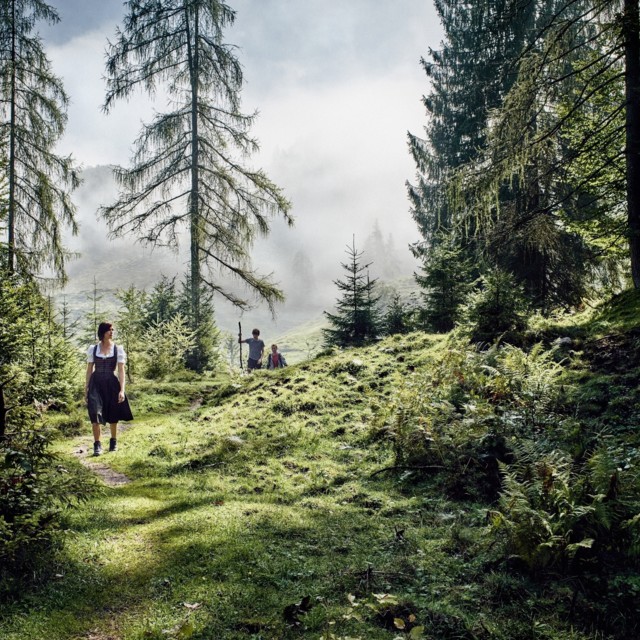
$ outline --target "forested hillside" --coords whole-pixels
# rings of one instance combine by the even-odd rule
[[[87,439],[72,419],[58,423],[67,435],[56,444],[57,462],[91,491],[86,503],[66,514],[67,546],[53,561],[33,566],[29,593],[5,592],[0,631],[3,638],[335,638],[630,638],[637,633],[640,484],[637,421],[640,356],[637,341],[638,297],[626,294],[594,315],[534,326],[523,334],[523,345],[483,350],[468,347],[461,337],[417,333],[389,338],[370,347],[329,352],[290,368],[238,376],[133,384],[129,394],[138,416],[121,434],[121,450],[85,467]]]
[[[591,296],[613,293],[631,279],[636,289],[640,284],[636,270],[640,225],[638,158],[640,148],[638,3],[634,0],[558,2],[465,2],[446,0],[435,3],[446,35],[440,47],[433,47],[421,62],[431,83],[423,98],[428,117],[424,133],[408,136],[417,171],[416,180],[409,185],[412,213],[422,236],[412,249],[425,263],[419,279],[426,289],[425,321],[435,330],[449,330],[462,318],[465,301],[480,290],[493,287],[511,309],[507,316],[525,307],[546,313],[578,306]]]

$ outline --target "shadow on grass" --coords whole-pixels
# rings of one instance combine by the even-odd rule
[[[140,536],[135,552],[118,561],[118,542],[114,543],[109,562],[100,561],[100,552],[86,554],[81,558],[68,556],[63,563],[65,578],[37,594],[42,617],[58,625],[60,635],[47,637],[73,638],[103,625],[106,613],[116,614],[128,638],[161,636],[162,632],[190,618],[194,631],[193,638],[239,639],[256,637],[258,628],[265,638],[292,638],[301,635],[295,617],[286,621],[285,608],[310,595],[317,602],[345,602],[348,593],[376,586],[362,582],[372,566],[387,566],[394,531],[390,523],[372,522],[370,516],[352,505],[285,506],[232,498],[212,504],[211,495],[171,503],[170,489],[161,485],[120,490],[108,508],[83,526],[82,532],[90,541],[130,536]],[[116,515],[119,499],[150,502],[152,506],[132,507],[130,512]],[[324,624],[321,606],[311,617],[316,627]],[[64,627],[60,628],[61,608],[64,613]],[[20,617],[19,604],[15,609],[16,623]],[[138,633],[130,631],[129,625],[138,626]]]

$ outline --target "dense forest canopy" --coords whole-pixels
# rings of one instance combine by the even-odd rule
[[[472,2],[442,0],[435,3],[446,32],[442,47],[422,62],[432,85],[424,100],[429,116],[424,136],[409,135],[410,148],[418,168],[417,181],[409,186],[412,210],[423,239],[414,245],[414,252],[424,259],[425,282],[439,280],[449,291],[448,300],[458,300],[456,279],[443,276],[442,252],[456,251],[457,260],[449,261],[450,269],[466,256],[473,264],[467,283],[488,270],[507,270],[523,285],[528,303],[543,312],[579,306],[583,298],[624,285],[627,278],[638,288],[638,166],[639,140],[637,124],[640,101],[638,67],[638,2],[631,1],[522,2],[515,0]],[[457,318],[458,309],[432,288],[426,291],[430,306],[443,309],[435,314],[446,328]]]

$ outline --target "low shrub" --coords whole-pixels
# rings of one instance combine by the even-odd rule
[[[18,593],[28,576],[36,577],[50,566],[51,555],[60,545],[63,526],[63,509],[76,502],[88,498],[94,485],[67,471],[49,449],[55,430],[38,423],[27,415],[22,415],[23,424],[10,430],[0,441],[0,602]]]
[[[355,377],[367,368],[363,361],[357,358],[352,358],[344,361],[339,361],[332,367],[331,372],[336,375],[342,373],[346,373]]]
[[[494,347],[486,351],[469,351],[452,346],[427,372],[415,373],[405,379],[386,409],[380,411],[377,426],[392,443],[397,466],[417,473],[421,471],[438,474],[448,495],[455,498],[477,497],[492,500],[496,499],[501,485],[501,480],[498,463],[512,461],[511,445],[513,441],[533,429],[542,432],[559,421],[555,411],[560,399],[558,380],[562,370],[551,354],[537,345],[528,353],[514,346]]]
[[[638,564],[640,557],[640,478],[632,465],[623,470],[615,454],[604,446],[592,454],[583,464],[577,465],[568,454],[558,450],[544,452],[539,443],[526,442],[518,446],[515,463],[504,466],[504,489],[501,495],[498,509],[491,512],[491,520],[494,534],[505,542],[505,554],[519,558],[531,572],[552,571],[564,574],[589,574],[596,568],[612,562]]]

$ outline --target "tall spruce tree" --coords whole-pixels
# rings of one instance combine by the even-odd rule
[[[247,301],[222,284],[215,274],[219,269],[237,278],[270,305],[283,298],[281,292],[269,279],[258,274],[251,268],[249,251],[257,233],[267,234],[271,216],[281,215],[290,223],[289,202],[262,171],[248,168],[241,161],[257,149],[257,143],[248,132],[255,116],[240,113],[239,96],[243,81],[241,67],[232,47],[223,41],[223,30],[234,22],[235,12],[220,0],[129,0],[122,30],[108,47],[106,111],[111,110],[117,100],[128,98],[138,88],[152,95],[161,83],[171,96],[172,111],[160,114],[144,128],[137,141],[131,168],[116,167],[115,176],[122,190],[117,203],[102,210],[115,235],[134,232],[144,243],[175,245],[182,229],[188,231],[190,247],[191,318],[196,328],[201,320],[201,285],[218,292],[239,307],[247,307]],[[197,362],[202,345],[197,345],[195,354]]]
[[[616,259],[621,236],[627,238],[633,274],[634,237],[640,237],[640,221],[634,201],[638,180],[630,179],[640,146],[632,110],[638,108],[637,74],[634,68],[633,42],[637,42],[637,0],[564,0],[514,2],[499,26],[508,53],[501,90],[493,95],[498,99],[472,154],[457,164],[446,155],[427,156],[432,140],[416,141],[414,155],[424,178],[411,192],[417,218],[426,241],[415,248],[420,251],[433,246],[450,228],[479,264],[491,264],[512,274],[523,284],[530,304],[543,311],[577,304],[603,274],[608,280]],[[443,103],[452,98],[454,116],[449,117],[454,144],[463,132],[452,125],[478,110],[467,97],[473,90],[457,91],[454,84],[439,83],[435,96]],[[447,43],[465,40],[463,23],[454,19],[469,3],[448,1],[449,13],[442,12],[443,21],[452,27]],[[478,13],[502,3],[486,0],[472,4]],[[426,275],[436,254],[427,252]],[[627,116],[625,143],[623,115]],[[465,79],[473,85],[472,74]]]
[[[431,242],[438,243],[436,235],[451,227],[451,208],[446,188],[453,170],[471,161],[485,144],[487,123],[491,111],[500,106],[502,98],[515,79],[513,64],[527,39],[535,13],[535,3],[512,0],[436,0],[435,4],[445,35],[440,51],[430,49],[429,59],[420,59],[430,83],[430,92],[422,98],[428,117],[424,137],[408,134],[409,148],[417,167],[416,185],[408,184],[413,216],[425,241],[414,248],[421,255]]]
[[[329,346],[360,346],[376,339],[380,331],[380,313],[377,306],[378,298],[375,292],[376,279],[370,279],[368,271],[369,264],[362,264],[362,252],[357,251],[354,238],[352,245],[345,248],[349,259],[347,263],[340,263],[346,274],[345,279],[333,281],[343,296],[336,301],[336,314],[324,312],[331,326],[322,330],[325,344]]]
[[[8,191],[6,209],[0,212],[0,224],[6,229],[6,248],[3,257],[8,272],[36,273],[45,268],[51,269],[56,276],[64,279],[66,253],[62,244],[62,232],[67,226],[76,234],[75,209],[68,194],[79,185],[78,173],[71,158],[55,154],[55,147],[65,128],[68,99],[60,79],[53,74],[39,36],[33,32],[38,21],[54,23],[60,20],[54,8],[40,0],[3,0],[0,5],[0,136],[7,161],[5,167]]]
[[[431,90],[423,99],[428,118],[424,136],[409,134],[409,148],[417,167],[416,182],[407,186],[412,208],[412,215],[423,239],[412,246],[413,253],[423,260],[426,279],[417,280],[424,286],[432,268],[441,271],[441,264],[431,263],[436,257],[435,249],[443,241],[449,250],[452,244],[458,244],[462,258],[473,258],[476,252],[476,245],[468,229],[458,229],[457,209],[451,201],[449,186],[457,169],[474,160],[486,143],[487,124],[492,111],[500,106],[502,99],[515,79],[514,62],[528,41],[536,13],[535,3],[516,0],[437,0],[435,4],[445,35],[441,48],[429,52],[429,59],[422,59],[421,63],[430,81]],[[440,306],[436,313],[439,327],[451,327],[455,321],[457,305]]]

